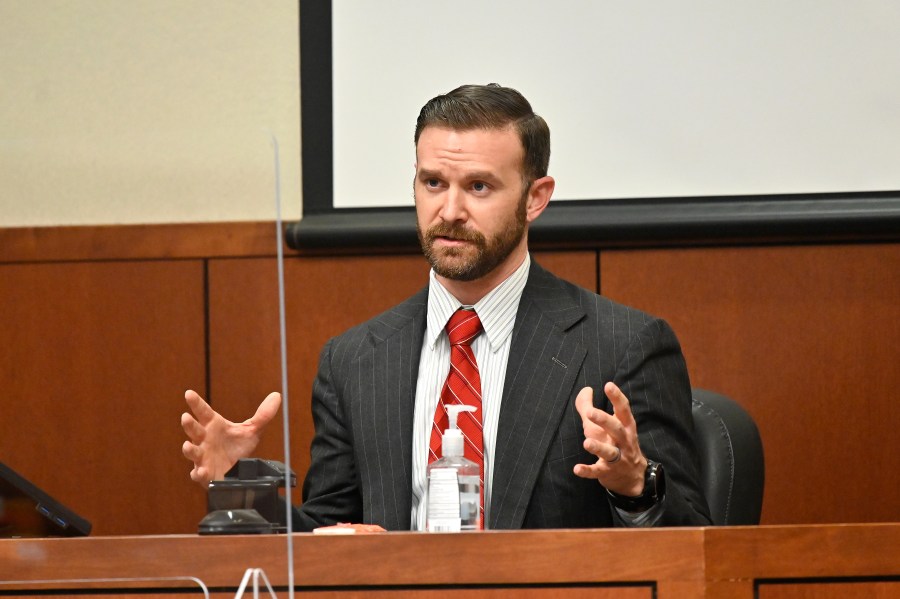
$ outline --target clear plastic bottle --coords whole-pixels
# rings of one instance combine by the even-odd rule
[[[475,411],[474,406],[448,406],[449,427],[442,435],[442,457],[429,465],[427,469],[426,531],[431,532],[455,532],[481,529],[480,499],[481,495],[480,480],[481,475],[480,468],[476,463],[463,457],[464,449],[462,433],[457,426],[457,419],[460,411]]]

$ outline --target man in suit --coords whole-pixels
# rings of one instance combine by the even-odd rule
[[[429,285],[407,301],[329,341],[322,352],[312,402],[315,431],[301,505],[294,514],[295,529],[306,530],[343,521],[376,524],[388,529],[424,529],[425,475],[435,412],[449,367],[450,342],[444,327],[457,309],[475,310],[483,330],[471,344],[480,373],[478,426],[483,426],[484,524],[489,529],[677,525],[709,525],[708,509],[699,487],[697,457],[692,438],[690,384],[677,338],[665,322],[567,283],[541,268],[528,254],[528,227],[547,207],[556,183],[546,174],[549,161],[549,128],[517,91],[494,85],[464,86],[429,101],[420,111],[415,132],[416,164],[414,187],[419,239],[432,268]],[[251,420],[233,424],[215,412],[191,390],[185,396],[194,415],[184,414],[181,422],[189,438],[182,451],[195,464],[190,476],[201,484],[220,476],[238,459],[254,451],[261,430],[277,411],[281,397],[271,393]]]

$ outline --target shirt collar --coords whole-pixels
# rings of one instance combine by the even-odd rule
[[[480,319],[492,351],[497,351],[512,333],[519,302],[526,283],[530,266],[530,254],[526,254],[522,264],[508,277],[473,306]],[[437,280],[433,268],[429,278],[429,291],[427,313],[427,323],[425,340],[429,347],[433,349],[447,322],[456,310],[464,306]]]

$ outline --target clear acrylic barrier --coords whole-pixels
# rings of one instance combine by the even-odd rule
[[[102,130],[92,137],[11,137],[0,134],[0,178],[5,192],[0,195],[0,226],[29,227],[88,226],[198,222],[275,221],[273,239],[278,262],[279,326],[282,376],[281,391],[284,450],[282,460],[290,473],[289,395],[287,390],[281,188],[281,169],[278,140],[268,128],[246,129],[223,127],[214,130],[141,132],[138,136],[126,130]],[[81,463],[78,436],[69,440],[72,451],[50,450],[61,480],[49,486],[63,503],[70,503],[64,489],[88,485],[107,505],[110,519],[122,520],[128,511],[150,513],[159,508],[152,495],[191,485],[187,476],[189,465],[181,457],[178,470],[148,479],[145,495],[135,498],[118,496],[116,480],[140,475],[143,454],[178,451],[175,446],[146,445],[128,434],[128,414],[121,414],[121,398],[131,396],[161,404],[166,401],[166,427],[178,428],[175,403],[184,388],[151,389],[171,371],[166,345],[149,343],[128,360],[140,364],[138,378],[116,368],[115,352],[91,347],[71,359],[73,369],[83,360],[102,382],[92,391],[92,414],[121,420],[106,438],[91,442],[101,447],[104,454],[122,453],[119,459],[94,466]],[[11,588],[48,593],[61,588],[96,589],[157,588],[170,590],[185,587],[209,596],[207,585],[198,577],[107,577],[0,581],[0,593]],[[28,363],[26,348],[19,359],[18,347],[11,343],[7,358],[27,380],[42,378],[47,387],[31,389],[37,395],[35,413],[53,413],[69,375],[50,351],[45,363]],[[265,572],[248,562],[243,570],[234,572],[233,586],[258,593],[261,585],[275,597]],[[58,438],[61,424],[56,417],[26,423],[33,438]],[[89,294],[102,294],[115,287],[117,278],[104,272],[83,282]],[[58,300],[47,300],[55,311],[75,314],[71,328],[78,330],[79,305],[66,305],[69,299],[64,288]],[[293,536],[284,535],[289,596],[293,597]],[[146,304],[118,317],[130,325],[140,314],[156,311],[152,296]],[[31,479],[37,468],[20,450],[16,469]],[[291,530],[291,481],[287,481],[285,517]],[[86,262],[115,270],[133,262],[96,262],[89,257]],[[296,197],[291,199],[291,219],[296,219],[300,207]],[[34,271],[46,270],[46,265],[38,261],[24,266]],[[202,388],[205,381],[191,379],[180,383]],[[72,471],[77,471],[78,483],[66,480]],[[23,306],[14,291],[8,301]],[[97,535],[98,516],[94,513],[90,517]],[[153,573],[154,562],[146,561],[146,572]],[[140,423],[157,430],[158,423]],[[268,434],[277,435],[274,421]],[[9,454],[0,442],[0,455]],[[146,328],[143,323],[127,334]],[[82,443],[97,435],[83,435]],[[128,472],[115,469],[126,463]],[[247,415],[227,414],[234,419]],[[0,525],[4,513],[0,502]],[[75,503],[75,512],[85,511]]]

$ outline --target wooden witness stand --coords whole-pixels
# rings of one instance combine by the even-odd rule
[[[295,590],[316,597],[567,597],[690,599],[696,598],[895,597],[900,589],[900,524],[863,524],[631,530],[504,531],[460,534],[391,533],[348,536],[294,535]],[[202,580],[214,597],[233,596],[247,568],[262,568],[281,597],[286,595],[288,581],[286,569],[287,541],[285,536],[177,536],[67,538],[63,539],[0,539],[0,596],[181,596],[202,596],[200,586],[187,577]]]

